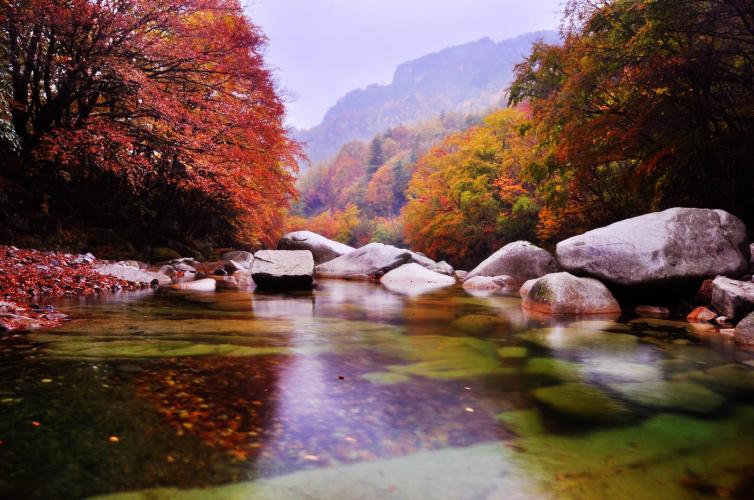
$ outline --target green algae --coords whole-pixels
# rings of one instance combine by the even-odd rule
[[[574,382],[579,381],[583,378],[581,365],[568,361],[555,358],[531,358],[524,367],[523,373],[529,376],[539,377],[543,377],[564,382]]]
[[[67,358],[84,359],[88,358],[101,359],[172,357],[210,356],[220,356],[241,357],[288,354],[292,350],[282,347],[257,347],[228,344],[205,344],[187,341],[143,341],[115,341],[99,342],[95,341],[79,342],[65,342],[55,343],[47,347],[46,353],[53,356]]]
[[[676,376],[677,380],[692,380],[719,389],[724,392],[750,394],[754,394],[754,370],[742,365],[727,364],[703,370],[684,373]]]
[[[413,363],[387,366],[387,372],[396,374],[409,375],[438,380],[449,380],[491,375],[504,375],[516,373],[516,369],[502,366],[497,353],[497,346],[492,342],[471,337],[425,336],[404,336],[393,345],[394,353]],[[379,381],[385,375],[366,374],[367,378]]]
[[[532,393],[535,400],[549,409],[558,413],[575,419],[601,423],[615,423],[626,419],[630,414],[628,408],[597,388],[582,383],[567,383],[560,385],[552,386],[535,389]]]
[[[605,331],[625,332],[629,332],[633,329],[628,325],[624,323],[619,323],[614,321],[602,320],[584,320],[570,323],[567,328],[579,329]]]
[[[720,408],[726,402],[725,398],[701,385],[692,382],[678,381],[659,381],[657,382],[650,382],[614,384],[607,384],[610,389],[636,404],[647,407],[669,410],[678,410],[696,413],[711,413]]]
[[[502,347],[497,350],[498,356],[502,358],[513,358],[515,359],[526,358],[528,354],[528,350],[526,347],[514,346],[505,346],[507,347]]]
[[[450,326],[455,329],[473,335],[479,335],[487,333],[497,328],[502,323],[499,317],[490,315],[472,314],[460,317],[451,322]]]
[[[622,349],[633,346],[637,343],[637,337],[621,333],[612,333],[595,330],[578,329],[561,327],[554,327],[528,331],[519,335],[520,340],[546,348],[556,350],[577,350],[593,348]]]
[[[741,407],[731,417],[715,420],[704,420],[677,414],[659,414],[638,424],[575,435],[561,435],[548,432],[537,410],[518,410],[501,414],[498,418],[520,436],[511,442],[522,451],[514,455],[510,466],[539,479],[548,497],[569,498],[698,498],[695,492],[684,487],[690,478],[728,491],[737,485],[740,470],[750,470],[754,465],[754,456],[750,452],[754,439],[748,430],[754,423],[754,408]]]

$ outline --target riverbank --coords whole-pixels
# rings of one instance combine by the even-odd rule
[[[0,331],[25,330],[57,326],[66,318],[65,314],[58,312],[51,306],[43,306],[38,303],[43,297],[59,297],[117,292],[123,290],[135,290],[141,288],[141,284],[101,274],[95,271],[94,267],[102,263],[90,254],[78,255],[16,248],[12,246],[0,246]]]

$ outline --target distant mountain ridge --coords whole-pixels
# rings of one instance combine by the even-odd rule
[[[539,39],[551,42],[558,40],[554,31],[539,31],[496,42],[488,38],[442,50],[399,65],[390,84],[385,85],[373,84],[363,89],[353,90],[341,98],[326,114],[321,124],[307,130],[295,130],[295,137],[306,144],[306,151],[313,164],[327,160],[334,156],[343,145],[354,140],[367,140],[376,134],[401,124],[411,124],[428,119],[443,112],[478,112],[504,104],[505,90],[513,78],[513,67],[530,52],[531,43]]]

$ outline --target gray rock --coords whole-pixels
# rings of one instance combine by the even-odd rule
[[[740,319],[754,310],[754,283],[735,280],[724,277],[716,277],[712,283],[712,299],[711,304],[723,315],[734,320]]]
[[[750,313],[740,322],[736,325],[734,334],[736,343],[747,345],[754,345],[754,313]]]
[[[457,279],[457,280],[462,281],[467,277],[468,273],[468,271],[462,270],[455,270],[452,275]]]
[[[605,285],[594,279],[577,277],[565,272],[561,272],[547,275],[530,284],[524,284],[528,288],[523,298],[523,308],[549,314],[587,314],[620,313],[620,306]]]
[[[440,261],[428,267],[429,270],[442,274],[449,276],[451,276],[454,274],[454,270],[452,266],[445,261]]]
[[[722,210],[683,208],[672,208],[662,212],[652,213],[629,219],[570,238],[557,245],[557,256],[561,266],[567,271],[590,276],[620,285],[638,285],[664,283],[689,279],[700,279],[717,275],[738,274],[746,270],[747,260],[744,256],[747,235],[745,226],[738,218]]]
[[[467,290],[485,292],[483,291],[494,292],[515,292],[519,287],[519,282],[511,276],[501,275],[503,276],[495,276],[491,277],[487,276],[475,276],[464,281],[463,288]]]
[[[250,270],[255,257],[252,253],[245,251],[231,251],[225,253],[221,255],[221,260],[226,261],[233,261],[240,265],[243,269]]]
[[[401,266],[386,273],[380,280],[381,283],[391,290],[400,292],[417,293],[433,289],[452,286],[456,283],[455,279],[447,275],[432,271],[416,263],[412,262]]]
[[[318,277],[363,280],[381,276],[394,269],[408,263],[414,262],[425,267],[435,265],[434,261],[408,250],[380,243],[371,243],[316,267],[316,273]]]
[[[133,267],[116,264],[103,264],[93,269],[100,274],[110,276],[128,281],[134,283],[151,284],[155,278],[160,286],[169,285],[172,281],[170,277],[165,274],[145,271]]]
[[[171,279],[176,277],[177,275],[177,271],[172,266],[168,265],[162,265],[157,272],[165,275],[171,278]]]
[[[278,244],[278,250],[307,250],[311,252],[314,258],[315,264],[320,264],[328,262],[345,254],[352,252],[354,248],[336,241],[331,240],[314,232],[308,231],[297,231],[283,235]]]
[[[253,280],[259,288],[292,289],[308,289],[312,287],[314,270],[314,260],[311,252],[307,250],[264,250],[256,253],[251,272]]]
[[[557,272],[559,268],[556,260],[550,253],[526,241],[516,241],[503,247],[485,260],[469,273],[465,279],[469,279],[477,276],[498,276],[505,275],[513,277],[521,283],[527,280],[541,277],[547,274]]]

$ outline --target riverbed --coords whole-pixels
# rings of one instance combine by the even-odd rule
[[[287,294],[240,291],[209,293],[141,292],[54,301],[55,307],[75,318],[56,330],[5,334],[0,341],[0,498],[315,498],[465,499],[492,498],[691,498],[723,496],[751,497],[754,492],[754,356],[703,327],[683,322],[631,317],[556,318],[525,313],[517,296],[473,297],[458,287],[414,295],[392,292],[376,284],[325,280],[313,291]]]

